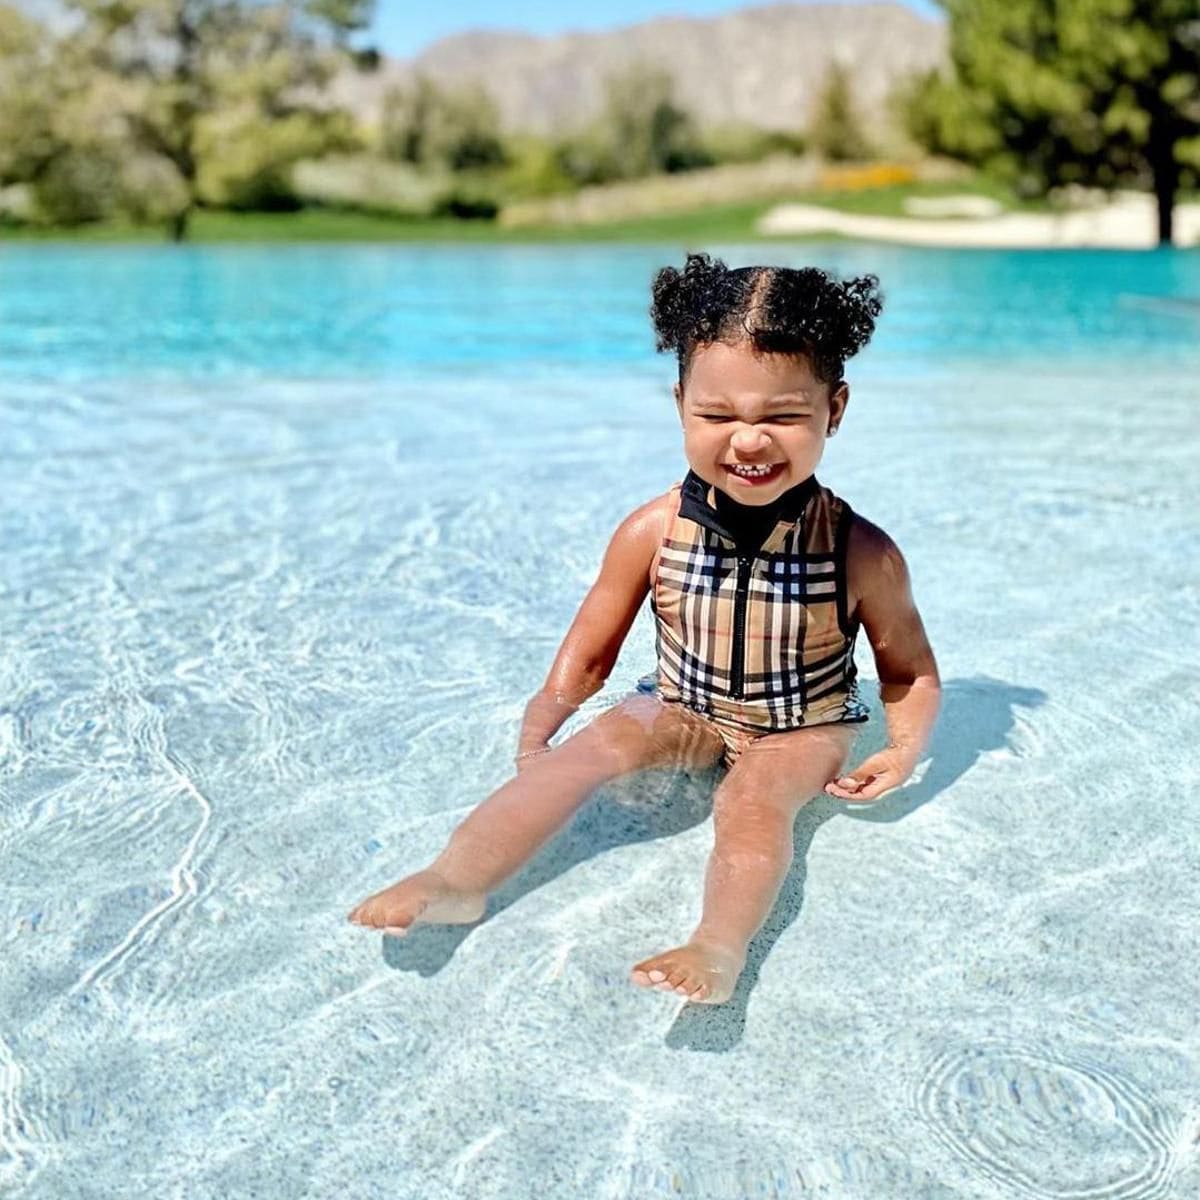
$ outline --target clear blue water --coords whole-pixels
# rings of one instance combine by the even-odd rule
[[[731,1003],[703,1008],[630,986],[631,963],[680,942],[698,917],[714,777],[650,772],[605,788],[469,929],[420,929],[402,943],[365,934],[342,920],[357,899],[430,860],[463,814],[508,776],[518,725],[620,519],[683,474],[667,358],[655,357],[645,312],[651,271],[681,256],[675,247],[0,248],[0,932],[0,1192],[17,1197],[713,1197],[1191,1197],[1200,1192],[1200,1070],[1194,736],[1200,656],[1200,315],[1200,254],[964,253],[833,244],[717,249],[737,264],[763,258],[880,274],[889,300],[875,343],[851,367],[852,407],[819,475],[904,547],[946,684],[943,719],[913,783],[868,810],[817,799],[797,819],[795,864]],[[606,688],[564,732],[623,695],[653,663],[653,630],[644,611]],[[883,740],[878,710],[856,754]]]

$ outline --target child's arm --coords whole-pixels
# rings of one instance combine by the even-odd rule
[[[859,765],[855,770],[825,787],[828,794],[848,800],[869,802],[902,785],[910,775],[931,733],[940,703],[940,683],[936,663],[912,595],[908,569],[896,544],[879,528],[856,516],[849,537],[847,569],[851,594],[859,596],[855,614],[867,634],[874,653],[889,736],[888,746]]]
[[[597,579],[586,596],[558,652],[544,685],[527,704],[518,745],[518,759],[545,749],[551,736],[580,705],[603,686],[617,659],[618,653],[648,592],[650,567],[663,535],[669,493],[640,507],[624,520],[611,539]]]

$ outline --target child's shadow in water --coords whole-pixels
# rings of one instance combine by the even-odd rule
[[[1045,692],[981,676],[943,683],[941,711],[927,752],[928,768],[920,779],[872,804],[857,806],[823,794],[799,810],[794,828],[794,860],[773,909],[749,947],[747,963],[731,999],[721,1006],[685,1005],[667,1036],[669,1046],[714,1052],[731,1050],[740,1041],[744,1027],[747,1001],[765,959],[782,933],[795,921],[803,905],[807,868],[806,857],[816,831],[829,818],[841,814],[853,819],[895,823],[929,801],[966,774],[984,752],[1006,747],[1017,720],[1017,709],[1040,707],[1047,698]],[[851,754],[851,766],[885,746],[887,733],[880,701],[873,703],[872,718]]]
[[[669,837],[703,822],[711,811],[712,792],[723,771],[716,767],[691,773],[683,769],[665,768],[634,773],[596,789],[567,825],[538,852],[531,861],[490,895],[482,923],[579,864],[618,846]],[[384,958],[388,965],[430,976],[440,970],[477,925],[417,925],[403,938],[384,936]]]
[[[747,963],[732,997],[724,1005],[685,1004],[667,1036],[668,1046],[707,1051],[729,1051],[740,1041],[745,1022],[746,1004],[767,954],[798,915],[803,905],[807,853],[817,829],[836,814],[878,822],[896,822],[933,798],[965,774],[983,753],[1006,746],[1020,708],[1036,708],[1045,702],[1045,692],[984,677],[944,682],[942,707],[927,755],[931,761],[921,779],[869,806],[855,806],[822,794],[803,807],[796,818],[793,862],[771,913],[749,947]],[[704,821],[711,812],[711,788],[697,788],[685,772],[659,770],[600,788],[568,825],[531,862],[490,897],[484,921],[518,899],[588,859],[616,846],[670,836]],[[440,970],[476,926],[419,925],[404,939],[384,937],[384,957],[389,966],[430,975]],[[871,719],[853,750],[851,766],[883,746],[887,729],[877,700]],[[719,769],[697,775],[711,778],[714,785],[723,772]]]

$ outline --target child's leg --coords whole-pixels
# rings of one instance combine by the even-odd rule
[[[653,696],[635,695],[608,710],[563,743],[531,761],[523,771],[484,800],[453,832],[446,847],[429,867],[366,899],[349,914],[350,921],[400,934],[418,919],[424,922],[467,923],[478,919],[484,911],[487,894],[522,866],[568,820],[598,785],[630,771],[672,764],[694,768],[712,765],[722,750],[721,738],[706,722],[681,705],[665,703]]]
[[[854,734],[849,726],[821,726],[765,736],[748,746],[715,792],[713,809],[715,842],[706,873],[702,918],[689,943],[638,963],[633,969],[633,982],[686,996],[697,1002],[722,1003],[730,997],[745,961],[747,947],[774,904],[793,857],[793,825],[798,810],[836,776],[846,759]]]

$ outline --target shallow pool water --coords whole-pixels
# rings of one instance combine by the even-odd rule
[[[519,724],[621,518],[683,474],[668,358],[655,356],[645,312],[651,271],[681,254],[671,247],[0,248],[0,1194],[61,1200],[98,1196],[508,1198],[1180,1198],[1200,1195],[1200,946],[1195,719],[1200,693],[1200,253],[936,253],[834,244],[720,248],[731,263],[763,259],[880,274],[889,302],[874,343],[851,367],[852,408],[818,475],[903,546],[945,683],[943,718],[911,785],[867,809],[816,799],[797,818],[795,863],[731,1002],[708,1008],[632,987],[630,965],[683,939],[698,918],[716,775],[649,772],[604,788],[469,928],[425,928],[396,942],[344,923],[361,896],[428,862],[464,813],[508,777]],[[607,687],[563,732],[630,691],[653,663],[653,628],[644,610]],[[857,756],[884,739],[878,702]]]

